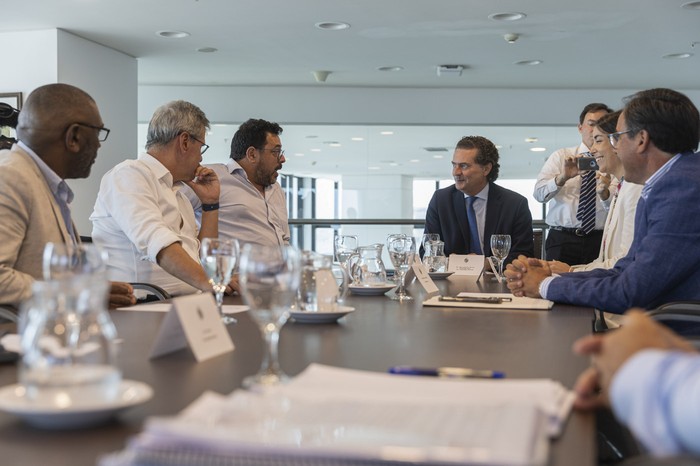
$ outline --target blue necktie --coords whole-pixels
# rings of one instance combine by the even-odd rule
[[[467,217],[469,225],[470,235],[470,252],[480,255],[483,254],[479,239],[478,229],[475,211],[473,205],[476,198],[470,196],[466,198],[467,202]]]

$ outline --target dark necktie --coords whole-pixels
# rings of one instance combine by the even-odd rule
[[[466,198],[467,204],[467,216],[469,225],[470,237],[470,250],[469,252],[481,255],[482,251],[479,239],[478,229],[475,211],[473,205],[476,198],[470,196]]]
[[[587,234],[594,230],[596,217],[596,205],[595,192],[596,184],[595,171],[588,171],[581,175],[581,183],[579,203],[576,217],[581,223],[581,228],[585,234]]]

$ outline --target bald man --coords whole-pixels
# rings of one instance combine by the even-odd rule
[[[9,150],[0,151],[0,304],[14,306],[29,298],[33,281],[42,278],[42,254],[46,243],[79,243],[79,236],[71,219],[70,204],[74,195],[64,180],[87,177],[96,158],[98,149],[109,133],[103,123],[95,101],[84,91],[66,84],[51,84],[38,88],[30,94],[19,116],[17,131],[18,142]],[[133,288],[125,283],[113,283],[110,295],[110,307],[134,304]]]

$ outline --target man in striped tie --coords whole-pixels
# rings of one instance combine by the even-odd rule
[[[607,212],[603,201],[596,196],[596,170],[580,170],[577,162],[580,157],[589,156],[589,147],[593,144],[592,133],[598,119],[613,111],[603,103],[591,103],[586,106],[580,114],[578,128],[582,141],[577,147],[559,149],[550,156],[539,173],[533,195],[539,202],[547,203],[547,212],[546,221],[549,226],[549,232],[545,243],[547,260],[556,260],[571,264],[588,263],[598,257],[603,229]]]

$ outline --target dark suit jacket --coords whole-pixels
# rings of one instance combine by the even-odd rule
[[[645,198],[641,197],[637,206],[634,239],[626,257],[619,260],[613,269],[599,269],[588,272],[564,274],[550,282],[547,292],[547,298],[554,301],[594,307],[611,312],[622,313],[634,306],[651,309],[668,302],[700,299],[700,248],[697,243],[700,237],[700,153],[687,153],[682,155],[668,171],[654,183]]]
[[[517,193],[490,182],[486,211],[484,230],[484,255],[491,256],[490,237],[494,234],[510,234],[512,243],[510,253],[505,263],[510,262],[520,254],[530,257],[534,257],[534,247],[532,227],[532,219],[526,198]],[[429,204],[426,216],[425,233],[438,233],[445,244],[445,254],[469,254],[470,235],[464,194],[452,186],[435,191]]]

